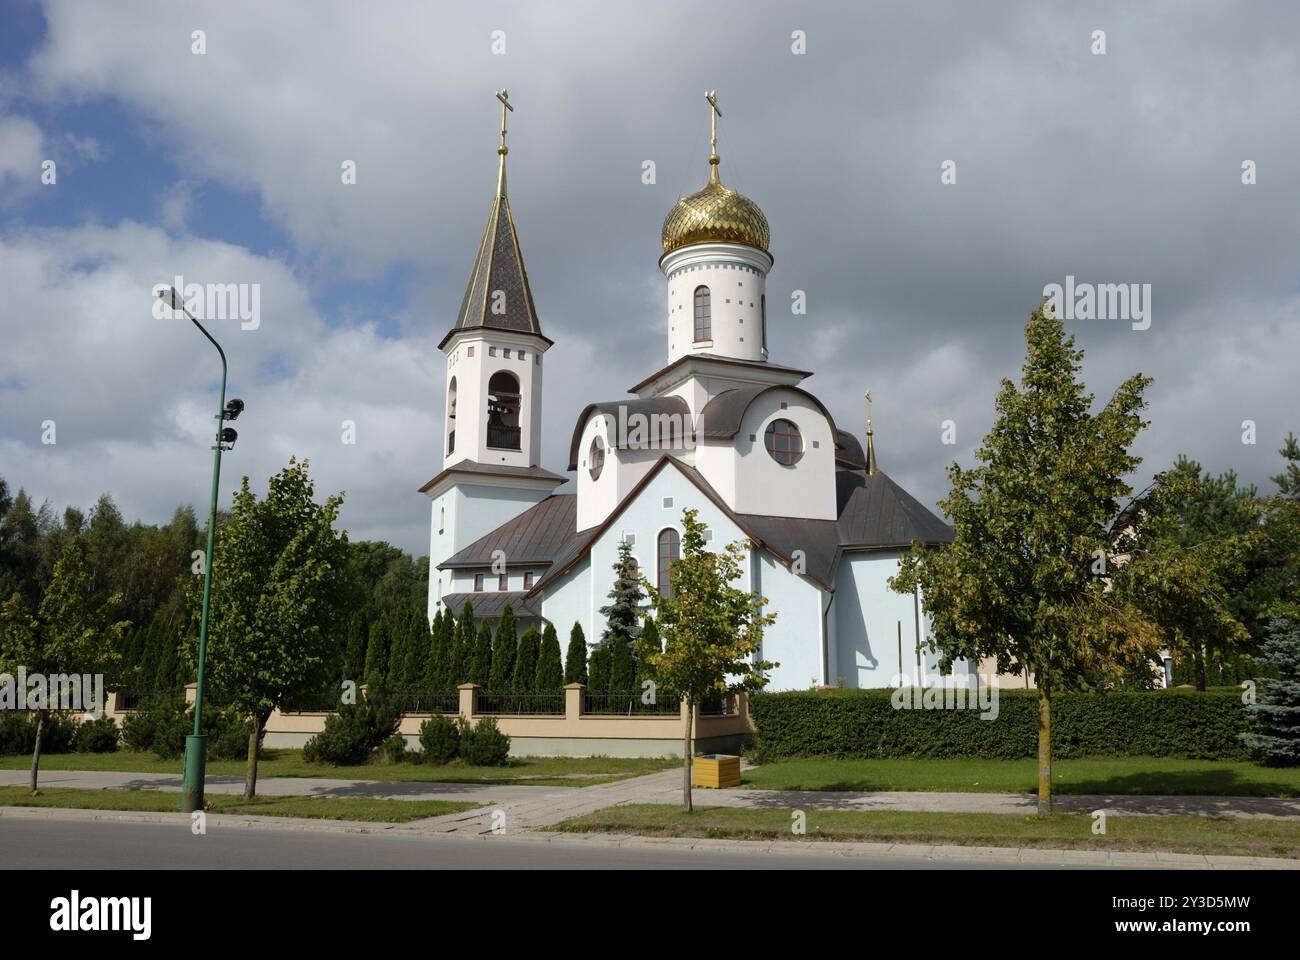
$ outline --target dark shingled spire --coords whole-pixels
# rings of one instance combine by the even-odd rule
[[[504,132],[503,128],[497,189],[463,300],[453,327],[439,344],[441,348],[457,331],[484,328],[542,335],[509,203],[506,185]]]

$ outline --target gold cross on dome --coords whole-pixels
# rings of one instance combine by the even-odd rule
[[[716,91],[706,91],[705,96],[711,108],[711,157],[716,158],[717,154],[716,143],[716,121],[721,115],[716,96]]]

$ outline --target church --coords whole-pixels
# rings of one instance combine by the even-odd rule
[[[918,683],[937,670],[936,657],[919,649],[928,629],[919,596],[892,592],[886,583],[913,542],[931,545],[952,540],[951,528],[878,468],[869,408],[863,444],[852,430],[839,428],[825,404],[803,385],[813,373],[769,356],[766,281],[773,267],[768,220],[756,202],[723,184],[717,147],[718,99],[708,93],[712,136],[706,184],[674,205],[663,222],[659,265],[666,287],[662,323],[667,347],[663,365],[629,388],[627,398],[593,401],[576,413],[565,473],[541,465],[540,433],[545,357],[557,344],[543,334],[506,188],[506,115],[513,107],[502,90],[497,187],[456,320],[438,344],[447,361],[441,471],[419,489],[431,502],[429,616],[471,603],[477,617],[497,618],[507,602],[523,624],[551,622],[563,639],[576,621],[592,644],[600,637],[620,543],[625,542],[649,581],[661,591],[671,590],[669,568],[680,552],[683,509],[696,508],[713,545],[739,541],[748,549],[743,587],[764,596],[777,621],[766,630],[760,658],[780,663],[770,676],[772,691],[827,685],[862,688]]]

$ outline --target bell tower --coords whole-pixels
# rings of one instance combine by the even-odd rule
[[[508,199],[506,172],[506,118],[514,109],[504,89],[496,94],[501,106],[498,177],[496,191],[456,320],[438,345],[446,359],[445,407],[441,436],[443,471],[420,490],[433,501],[429,614],[432,618],[442,595],[450,591],[450,574],[436,570],[438,564],[549,495],[565,479],[540,468],[543,356],[553,342],[542,334]]]

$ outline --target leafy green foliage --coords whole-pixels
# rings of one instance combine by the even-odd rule
[[[316,504],[307,462],[291,458],[288,466],[270,479],[266,499],[258,501],[245,477],[235,498],[229,521],[219,527],[212,564],[213,580],[208,645],[209,676],[213,694],[253,722],[259,734],[273,710],[290,698],[322,690],[338,673],[345,642],[348,550],[346,534],[333,529],[343,500],[338,495]],[[256,781],[256,752],[251,756],[245,795],[251,796]]]
[[[981,720],[977,710],[893,709],[890,690],[798,691],[751,695],[748,712],[757,730],[753,746],[758,762],[801,757],[829,757],[845,759],[938,758],[1022,759],[1035,756],[1037,748],[1037,699],[1035,691],[1001,689],[996,720]],[[1222,760],[1243,759],[1248,755],[1239,738],[1248,725],[1240,691],[1165,690],[1146,692],[1067,692],[1053,696],[1054,755],[1063,759],[1103,756],[1151,756]]]

